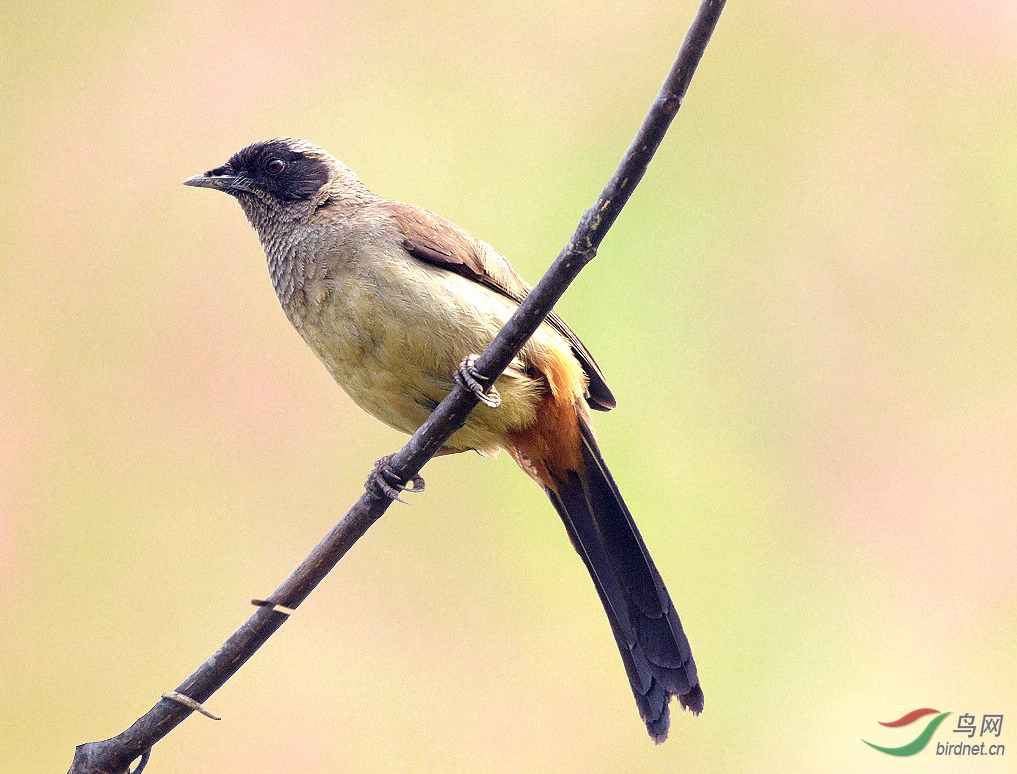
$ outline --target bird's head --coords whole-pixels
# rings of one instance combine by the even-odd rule
[[[185,185],[220,190],[237,198],[252,222],[259,230],[265,218],[285,213],[289,215],[288,220],[305,216],[333,197],[367,195],[367,190],[349,169],[323,149],[305,140],[294,138],[277,138],[252,144],[235,153],[225,164],[202,174],[192,176],[184,181]]]

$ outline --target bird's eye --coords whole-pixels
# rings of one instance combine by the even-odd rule
[[[286,165],[284,161],[278,158],[270,158],[265,165],[265,169],[268,174],[275,176],[280,174],[284,170]]]

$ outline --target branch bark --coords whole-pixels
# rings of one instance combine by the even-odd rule
[[[353,545],[387,509],[391,500],[377,500],[366,491],[266,601],[256,601],[258,609],[217,651],[176,688],[174,694],[194,700],[190,706],[177,698],[165,697],[123,733],[105,740],[78,745],[68,774],[125,774],[134,760],[140,760],[133,774],[139,774],[148,761],[151,748],[224,684],[283,623]],[[673,66],[621,163],[592,207],[584,213],[574,233],[546,273],[476,363],[478,372],[496,376],[483,381],[485,388],[501,374],[584,266],[595,257],[597,250],[642,177],[677,112],[722,11],[725,0],[703,0],[681,46]],[[458,384],[391,461],[392,469],[405,480],[410,480],[461,426],[477,403],[475,394]]]

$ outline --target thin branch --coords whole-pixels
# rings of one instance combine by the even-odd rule
[[[703,0],[669,74],[624,158],[593,206],[586,211],[572,237],[547,272],[475,364],[479,373],[500,375],[544,319],[581,269],[595,257],[598,247],[638,184],[677,112],[722,11],[725,0]],[[280,586],[236,632],[173,692],[200,704],[205,701],[233,675],[283,623],[353,545],[386,510],[392,501],[375,498],[365,492]],[[78,745],[68,774],[125,774],[133,761],[140,759],[135,774],[147,764],[150,749],[196,709],[169,694],[123,733],[106,740]],[[477,402],[475,394],[458,384],[391,461],[392,469],[405,480],[410,480],[464,423]]]

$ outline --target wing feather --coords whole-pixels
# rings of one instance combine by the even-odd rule
[[[386,201],[382,206],[387,209],[403,236],[403,248],[414,258],[459,274],[520,304],[532,288],[518,274],[505,257],[489,245],[477,239],[447,219],[422,208],[400,202]],[[588,349],[560,317],[552,310],[546,321],[567,340],[589,380],[588,399],[591,408],[607,411],[616,405],[615,399],[606,383],[606,379]]]

